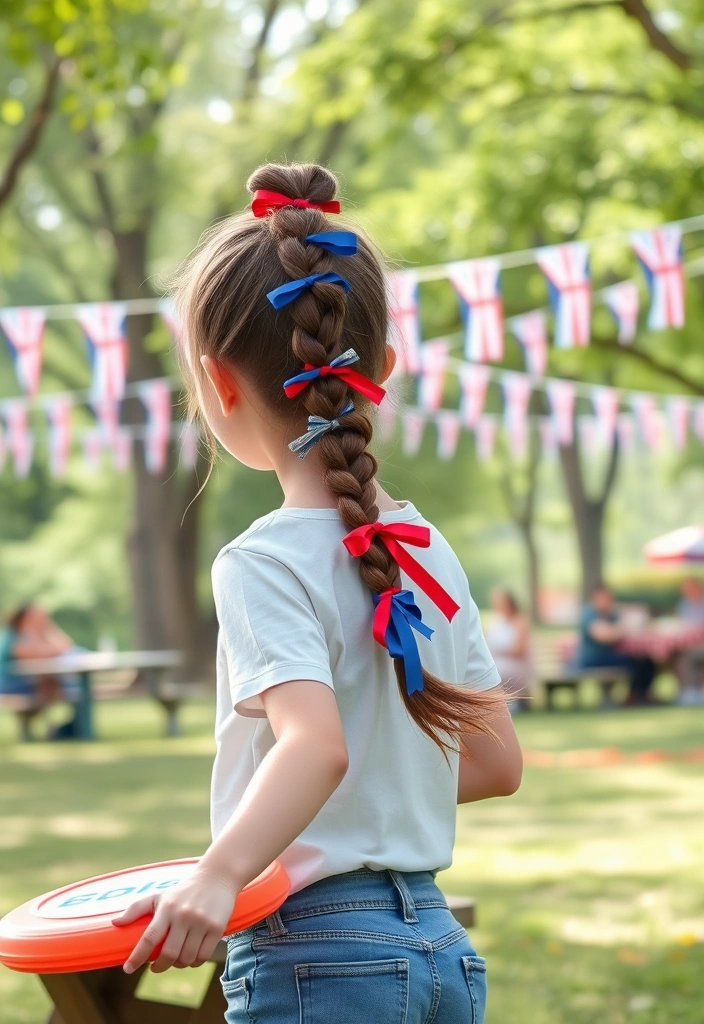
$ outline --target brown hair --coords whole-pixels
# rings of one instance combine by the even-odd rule
[[[358,251],[353,258],[341,258],[305,241],[306,236],[336,227],[319,210],[286,206],[259,220],[244,212],[212,228],[177,280],[176,294],[186,340],[191,412],[200,412],[192,376],[202,373],[199,356],[206,353],[238,368],[276,416],[291,423],[292,437],[301,432],[308,414],[334,419],[351,399],[355,407],[336,430],[323,436],[312,455],[320,460],[326,486],[336,498],[340,519],[349,530],[377,521],[376,484],[377,460],[368,449],[373,431],[367,401],[337,376],[318,377],[293,400],[284,397],[283,381],[301,371],[302,362],[322,367],[350,347],[361,357],[355,368],[377,382],[384,366],[387,331],[387,304],[381,258],[357,227]],[[463,731],[494,733],[487,721],[503,703],[503,694],[449,684],[424,671],[424,690],[407,695],[402,660],[394,661],[401,697],[413,721],[444,750],[449,749],[448,736],[458,739]],[[314,164],[268,165],[258,168],[248,181],[248,191],[270,190],[292,198],[321,203],[334,199],[338,183],[329,171]],[[362,580],[374,594],[399,584],[399,567],[382,541],[375,537],[367,553],[359,559]],[[267,292],[288,281],[335,270],[351,283],[348,295],[338,284],[318,282],[278,312],[265,297]]]

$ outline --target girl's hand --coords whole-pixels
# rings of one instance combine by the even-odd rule
[[[172,966],[180,968],[199,966],[209,960],[223,935],[234,906],[237,890],[222,879],[197,870],[194,874],[176,886],[158,895],[146,897],[131,904],[120,917],[113,919],[115,925],[126,925],[147,914],[155,915],[123,966],[124,971],[130,974],[147,961],[153,950],[163,941],[162,950],[150,969],[159,974]]]

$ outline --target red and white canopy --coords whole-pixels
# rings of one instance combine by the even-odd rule
[[[645,548],[645,557],[652,562],[704,562],[704,525],[681,528],[661,536],[648,543]]]

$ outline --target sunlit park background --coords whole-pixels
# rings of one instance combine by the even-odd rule
[[[320,160],[340,175],[344,206],[382,246],[394,271],[418,271],[396,331],[436,343],[394,380],[392,401],[379,419],[381,478],[394,496],[410,499],[446,533],[462,562],[482,612],[496,584],[513,589],[530,616],[541,651],[575,625],[580,602],[594,581],[606,577],[620,599],[671,617],[687,567],[650,565],[642,549],[654,536],[704,520],[704,3],[699,0],[496,0],[307,0],[172,0],[4,0],[0,24],[0,324],[12,342],[11,307],[34,307],[46,315],[38,391],[32,395],[11,343],[0,350],[0,605],[3,611],[35,598],[83,648],[113,650],[181,650],[184,658],[169,685],[182,688],[181,736],[165,738],[161,708],[126,675],[109,679],[97,712],[97,742],[45,743],[47,725],[67,714],[60,705],[32,722],[34,743],[19,743],[15,712],[0,705],[0,913],[42,891],[103,870],[201,852],[208,841],[207,785],[212,748],[214,620],[208,571],[218,548],[282,500],[276,480],[221,459],[197,500],[208,466],[186,429],[175,352],[179,333],[163,297],[169,275],[208,225],[245,205],[247,174],[264,160]],[[477,898],[476,944],[490,961],[490,1023],[561,1024],[702,1022],[704,923],[701,794],[704,707],[675,707],[679,684],[670,664],[662,665],[651,708],[599,708],[600,690],[589,679],[548,713],[542,687],[516,725],[526,750],[526,779],[517,797],[459,810],[457,855],[445,888]],[[465,308],[443,264],[500,255],[505,343],[492,358],[481,409],[472,411],[482,376],[460,369],[479,311]],[[547,281],[532,250],[586,239],[593,310],[585,339],[575,321],[560,330],[551,312],[527,346],[523,313],[550,310]],[[127,301],[128,383],[117,426],[94,392],[79,304]],[[670,311],[653,318],[651,303],[663,281],[643,274],[629,236],[678,223],[683,242],[667,258],[685,270],[684,324]],[[38,981],[0,969],[0,1023],[41,1022],[50,1010]],[[603,289],[633,279],[639,308],[615,318]],[[200,984],[198,972],[172,972],[153,984],[188,1002]],[[172,412],[159,403],[138,381],[168,380]],[[618,418],[611,424],[593,388],[614,388]],[[579,382],[566,411],[547,379]],[[51,419],[48,399],[60,394],[69,399]]]

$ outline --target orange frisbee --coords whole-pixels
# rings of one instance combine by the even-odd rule
[[[63,887],[35,898],[18,907],[0,920],[0,963],[16,971],[42,974],[64,973],[119,966],[123,964],[143,933],[148,921],[147,916],[124,926],[112,925],[112,920],[138,899],[164,891],[187,877],[198,862],[198,857],[139,866],[95,877]],[[262,920],[281,906],[289,892],[290,884],[285,869],[276,861],[239,893],[224,934],[242,930]],[[154,960],[160,951],[158,946],[148,959]]]

